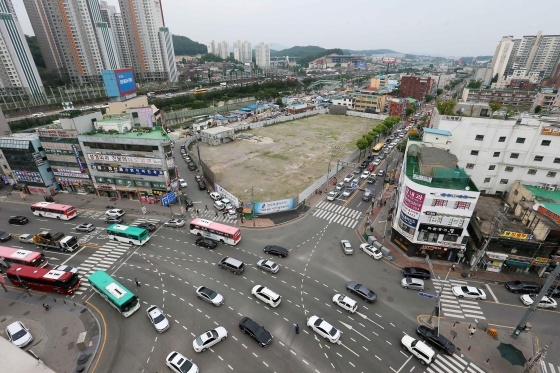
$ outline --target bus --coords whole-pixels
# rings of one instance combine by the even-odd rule
[[[3,259],[4,262],[12,264],[16,264],[35,267],[45,267],[48,265],[48,261],[43,253],[8,247],[0,246],[0,259]]]
[[[40,291],[55,292],[62,294],[73,294],[75,290],[80,287],[81,282],[77,274],[53,269],[40,268],[22,265],[15,265],[7,270],[6,275],[13,285],[21,287],[26,287]]]
[[[217,223],[206,219],[196,218],[190,222],[190,233],[200,236],[204,236],[213,240],[232,245],[238,244],[241,238],[241,232],[239,228]]]
[[[88,280],[94,290],[112,306],[118,310],[124,317],[128,317],[138,310],[140,307],[140,303],[137,296],[119,283],[103,270],[99,270],[88,276]]]
[[[384,146],[384,143],[377,143],[372,149],[372,155],[376,156],[379,155],[379,154]]]
[[[69,220],[75,218],[77,215],[77,211],[74,206],[60,204],[52,202],[39,202],[35,203],[31,206],[31,210],[35,216],[39,216],[51,218],[55,218],[61,220]]]
[[[107,228],[107,232],[109,239],[127,243],[134,245],[142,245],[146,243],[149,239],[148,231],[147,229],[119,224],[113,224]]]
[[[199,89],[195,89],[193,92],[194,95],[200,94],[204,94],[207,93],[207,89],[205,88],[201,88]]]

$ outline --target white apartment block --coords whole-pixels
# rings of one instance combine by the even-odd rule
[[[510,120],[482,118],[446,116],[440,115],[435,108],[432,112],[430,127],[436,129],[449,131],[451,135],[446,141],[439,146],[447,149],[457,156],[459,166],[465,169],[481,193],[492,194],[501,194],[508,193],[513,185],[517,181],[528,184],[549,187],[560,185],[560,118],[554,117],[523,116],[517,119]]]
[[[234,55],[234,59],[243,63],[248,63],[252,62],[252,56],[251,43],[247,41],[241,42],[239,39],[238,41],[234,43],[234,49],[233,47]]]
[[[207,53],[212,54],[217,54],[217,49],[216,44],[214,40],[212,40],[212,41],[206,44],[207,48]]]
[[[256,46],[255,49],[255,53],[256,65],[260,67],[261,68],[269,68],[270,66],[270,49],[268,45],[262,42]]]
[[[120,69],[120,62],[117,51],[114,36],[109,24],[102,15],[100,4],[98,0],[89,0],[90,13],[92,18],[92,22],[95,28],[99,47],[105,69]]]
[[[175,57],[173,45],[172,36],[167,27],[161,27],[159,34],[160,38],[161,54],[163,57],[165,71],[168,71],[169,77],[169,82],[178,82],[178,75],[177,66],[175,62]]]
[[[120,68],[131,68],[132,63],[124,26],[121,13],[117,11],[116,6],[111,6],[105,1],[101,1],[100,4],[101,15],[104,22],[108,24],[111,30],[112,35],[114,39],[116,50],[119,62]]]
[[[224,59],[228,59],[230,56],[229,46],[228,42],[224,41],[220,42],[219,42],[217,46],[217,53],[216,53],[220,58]]]
[[[12,4],[11,0],[0,0],[0,60],[3,62],[0,65],[0,88],[4,91],[14,94],[20,93],[21,94],[29,95],[31,100],[37,103],[43,102],[44,96],[44,88],[24,34]]]

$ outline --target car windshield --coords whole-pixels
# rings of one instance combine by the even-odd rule
[[[25,336],[28,333],[23,329],[20,330],[14,334],[13,335],[13,340],[17,340]]]
[[[188,373],[190,369],[191,369],[193,365],[190,361],[186,359],[182,359],[182,361],[181,361],[177,364],[182,373]]]
[[[166,319],[165,318],[163,314],[161,314],[157,315],[154,319],[154,323],[156,323],[156,324],[161,322]]]
[[[337,331],[338,330],[333,327],[331,327],[330,331],[329,329],[329,334],[334,337],[336,335]]]
[[[200,346],[204,345],[203,344],[203,342],[202,337],[205,335],[201,335],[203,336],[200,336],[195,340],[197,345]]]
[[[214,291],[210,289],[206,289],[206,291],[205,292],[210,299],[214,299],[217,295],[218,294]]]

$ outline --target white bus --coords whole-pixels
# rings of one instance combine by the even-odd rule
[[[132,245],[142,245],[146,243],[149,239],[148,230],[143,228],[133,227],[120,224],[113,224],[107,228],[107,232],[109,239],[118,241],[128,243]]]
[[[232,245],[236,245],[241,240],[241,232],[239,228],[218,223],[205,219],[197,218],[190,222],[190,233],[200,236],[206,237],[216,241]]]
[[[69,205],[65,205],[52,202],[38,202],[31,205],[31,210],[34,215],[39,216],[51,218],[55,218],[61,220],[69,220],[77,216],[77,211],[74,206]]]

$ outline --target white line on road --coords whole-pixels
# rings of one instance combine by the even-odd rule
[[[500,303],[495,295],[491,289],[489,285],[490,284],[485,284],[489,292],[493,298],[496,303]]]

